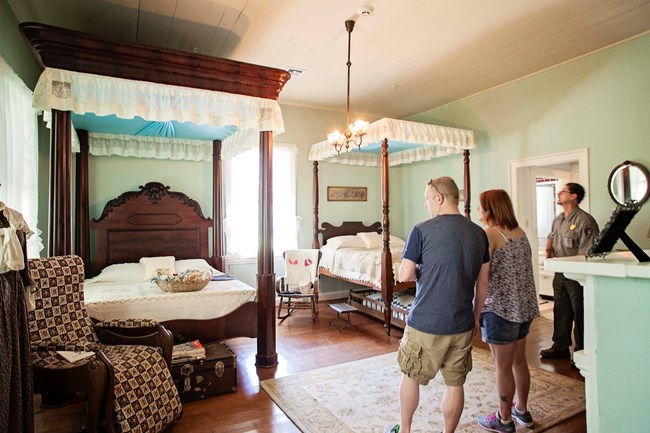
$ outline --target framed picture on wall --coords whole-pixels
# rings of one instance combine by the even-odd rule
[[[327,186],[327,201],[367,201],[367,187],[360,187],[338,186]]]

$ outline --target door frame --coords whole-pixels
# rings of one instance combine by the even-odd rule
[[[532,211],[536,209],[535,198],[532,193],[533,189],[531,169],[535,167],[542,167],[577,162],[579,171],[578,182],[589,191],[589,175],[588,148],[577,150],[531,157],[508,161],[508,183],[513,207],[520,225],[525,232],[531,244],[533,269],[538,292],[539,294],[539,268],[536,216]],[[589,195],[588,192],[580,206],[585,211],[589,212]]]

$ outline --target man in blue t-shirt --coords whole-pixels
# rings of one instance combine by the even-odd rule
[[[476,330],[480,330],[479,318],[486,297],[489,268],[489,253],[487,236],[482,228],[463,217],[458,209],[459,191],[455,181],[448,176],[430,180],[425,190],[425,206],[432,218],[417,224],[410,233],[403,253],[399,276],[401,281],[416,281],[416,295],[410,310],[398,353],[398,363],[403,374],[400,386],[400,424],[387,426],[384,433],[409,433],[414,413],[419,403],[419,385],[426,385],[440,370],[445,381],[445,390],[442,401],[445,433],[454,433],[460,419],[464,404],[464,385],[466,377],[472,366],[471,354],[472,340]]]

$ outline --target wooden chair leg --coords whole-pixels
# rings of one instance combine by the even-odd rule
[[[87,396],[88,400],[87,405],[87,418],[86,429],[87,433],[98,433],[99,431],[98,426],[102,407],[103,399],[103,395],[93,392],[89,392]]]
[[[277,317],[278,319],[282,318],[281,314],[281,310],[283,302],[283,297],[281,296],[280,295],[280,299],[278,307]]]

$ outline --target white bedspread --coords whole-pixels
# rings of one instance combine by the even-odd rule
[[[371,282],[376,288],[381,288],[381,258],[382,248],[371,249],[359,248],[347,248],[329,249],[325,246],[321,249],[322,255],[320,262],[320,267],[324,268],[334,275],[362,282]],[[399,269],[401,262],[401,255],[403,251],[403,247],[391,247],[393,266],[393,273],[396,281],[398,281]]]
[[[128,282],[87,282],[84,286],[85,300],[88,313],[90,317],[98,320],[119,319],[154,319],[160,321],[183,319],[205,320],[224,316],[230,313],[246,302],[256,301],[256,289],[238,280],[212,281],[203,289],[195,292],[173,293],[163,291],[154,283],[138,281]]]

